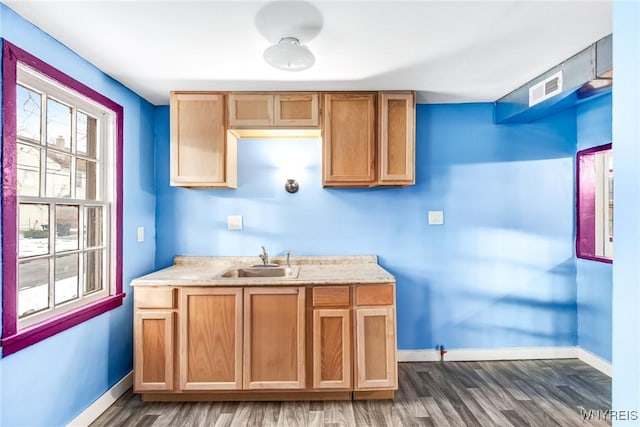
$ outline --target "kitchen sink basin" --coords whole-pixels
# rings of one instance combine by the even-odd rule
[[[234,267],[226,270],[218,277],[225,278],[282,278],[286,279],[297,278],[300,266],[294,266],[290,267],[284,266],[267,266],[267,267],[260,265],[261,266],[243,267]]]

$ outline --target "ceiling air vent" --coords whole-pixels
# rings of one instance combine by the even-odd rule
[[[562,70],[558,72],[529,88],[529,107],[533,106],[561,92],[562,92]]]

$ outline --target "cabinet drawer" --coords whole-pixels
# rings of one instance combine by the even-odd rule
[[[381,285],[357,285],[355,293],[356,305],[392,305],[394,302],[394,286],[391,284],[385,284]]]
[[[332,286],[326,287],[313,287],[313,307],[333,307],[350,306],[350,286]]]
[[[145,287],[139,286],[134,288],[134,300],[136,308],[175,308],[174,293],[173,288],[167,287]]]

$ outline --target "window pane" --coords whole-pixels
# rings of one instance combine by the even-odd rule
[[[30,314],[49,308],[49,259],[39,259],[19,263],[18,273],[18,317],[22,318]]]
[[[48,151],[47,157],[46,174],[46,192],[48,197],[70,197],[71,179],[71,174],[70,167],[72,159],[71,156]]]
[[[49,254],[49,243],[48,239],[49,233],[49,205],[43,204],[34,204],[20,203],[18,216],[19,220],[19,257],[24,257]]]
[[[96,251],[90,251],[85,254],[85,271],[84,294],[87,294],[98,291],[103,289],[103,264],[104,250],[98,250]]]
[[[71,147],[71,108],[63,104],[51,99],[47,99],[47,141],[49,145],[52,145],[61,150],[69,151]]]
[[[96,158],[97,148],[97,121],[95,118],[91,117],[78,110],[76,124],[77,132],[77,154],[93,158]]]
[[[97,200],[97,166],[96,162],[81,159],[77,159],[76,166],[76,199]]]
[[[78,254],[73,254],[59,257],[55,259],[55,305],[74,299],[78,297]]]
[[[42,99],[41,95],[35,92],[18,85],[17,88],[17,120],[16,127],[18,137],[24,138],[34,142],[41,143],[41,107]]]
[[[38,148],[23,144],[18,144],[17,159],[17,176],[18,196],[34,196],[38,197],[40,194],[40,156],[41,150]]]
[[[79,211],[79,206],[67,205],[56,205],[55,248],[56,252],[75,250],[79,249],[78,219]]]
[[[103,233],[104,229],[103,218],[103,208],[98,206],[96,207],[85,207],[85,228],[86,232],[85,239],[85,247],[87,248],[103,246]]]

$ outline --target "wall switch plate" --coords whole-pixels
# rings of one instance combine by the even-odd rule
[[[428,214],[428,224],[431,225],[443,225],[444,223],[444,215],[443,211],[429,211]]]
[[[227,217],[227,224],[228,230],[242,230],[243,228],[243,217],[240,215],[231,215]]]
[[[139,243],[144,242],[144,227],[137,227],[137,242]]]

